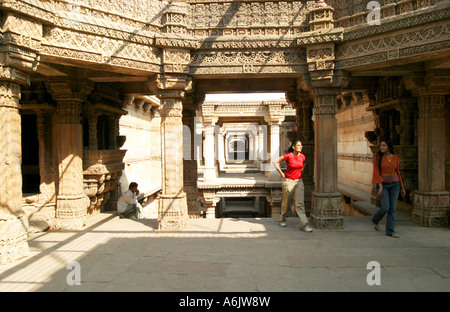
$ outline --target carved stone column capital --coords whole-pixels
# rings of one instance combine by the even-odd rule
[[[269,102],[265,104],[268,106],[269,114],[268,116],[264,116],[264,120],[271,125],[281,125],[282,123],[285,119],[285,117],[282,111],[282,106],[279,102],[273,103]]]
[[[164,97],[166,92],[162,91],[176,90],[180,93],[178,97],[184,97],[184,92],[192,90],[192,79],[188,76],[184,74],[165,73],[163,74],[157,74],[150,80],[148,84],[150,90],[154,92],[158,97]],[[166,93],[167,95],[166,97],[175,97],[169,93]]]
[[[88,96],[92,91],[94,87],[94,83],[87,80],[75,80],[68,77],[51,77],[46,82],[46,86],[53,99],[57,101],[57,105],[58,119],[60,123],[79,123],[81,119],[82,103],[85,102]]]
[[[315,116],[326,115],[335,115],[337,111],[337,98],[341,93],[341,88],[313,88],[314,101],[314,105],[313,112]]]
[[[19,101],[21,94],[21,88],[19,84],[8,81],[4,81],[0,80],[0,107],[19,109]]]
[[[86,101],[87,97],[92,91],[94,88],[95,83],[89,80],[78,80],[68,77],[50,77],[45,83],[48,90],[52,96],[56,101],[65,101],[70,100],[83,102]]]

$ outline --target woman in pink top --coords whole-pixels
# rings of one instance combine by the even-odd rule
[[[292,205],[292,199],[294,199],[295,205],[295,209],[299,217],[299,229],[306,232],[312,232],[312,230],[308,223],[308,220],[305,213],[304,200],[304,186],[302,178],[302,172],[304,168],[305,155],[301,153],[303,147],[300,140],[294,140],[291,145],[288,152],[279,158],[273,161],[273,163],[276,169],[280,174],[283,179],[282,186],[283,197],[282,202],[280,220],[280,225],[284,227],[286,226],[286,217],[287,207]],[[286,173],[283,173],[278,164],[284,160],[286,163]]]
[[[373,176],[372,183],[376,185],[377,193],[376,198],[380,198],[380,207],[372,218],[374,228],[378,231],[380,230],[379,223],[387,212],[386,229],[386,235],[396,238],[400,236],[394,231],[396,212],[396,208],[399,192],[405,199],[406,192],[400,172],[399,167],[399,158],[394,153],[392,142],[385,140],[381,141],[379,146],[380,150],[378,154],[375,156],[373,166]]]

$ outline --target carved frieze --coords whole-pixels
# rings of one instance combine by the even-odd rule
[[[350,41],[338,46],[336,50],[336,68],[346,68],[370,64],[377,62],[403,58],[435,51],[442,51],[450,48],[450,23],[443,21],[424,26],[412,28],[401,33],[384,34],[377,36],[373,36],[364,40]]]
[[[334,13],[337,27],[350,27],[363,24],[367,22],[368,15],[374,12],[367,8],[367,4],[371,2],[368,0],[364,1],[358,0],[326,0],[327,3],[334,8]],[[384,19],[385,18],[397,16],[403,14],[409,14],[408,18],[410,23],[416,16],[414,11],[427,8],[437,4],[445,0],[404,0],[400,1],[390,0],[386,0],[382,1],[377,1],[380,18]],[[384,21],[376,28],[384,29],[393,19]],[[356,32],[360,32],[360,30],[356,30]],[[372,10],[375,8],[373,5]]]
[[[2,44],[9,44],[19,46],[23,48],[26,55],[27,54],[31,53],[33,57],[33,51],[38,51],[40,48],[40,42],[42,35],[42,26],[39,22],[11,13],[5,18],[5,22],[2,29],[3,33],[1,40]],[[27,53],[27,49],[32,50]]]
[[[54,56],[80,59],[103,64],[119,65],[125,67],[133,67],[138,69],[152,71],[159,71],[160,59],[160,53],[159,49],[146,45],[123,40],[119,40],[97,35],[82,33],[65,29],[45,26],[42,45],[42,53]]]
[[[189,73],[190,51],[188,50],[175,49],[165,48],[163,51],[162,57],[163,69],[166,74],[171,72],[178,73]]]
[[[190,7],[192,19],[189,26],[191,33],[196,35],[205,36],[218,36],[235,34],[240,35],[252,35],[263,34],[268,35],[267,31],[276,29],[285,28],[286,34],[290,32],[296,34],[307,30],[307,10],[312,4],[310,1],[306,3],[302,1],[275,1],[271,2],[251,1],[190,1]]]
[[[281,72],[304,72],[306,69],[306,56],[303,51],[293,50],[276,51],[272,50],[256,50],[250,51],[240,50],[216,51],[202,50],[192,55],[191,64],[191,73],[199,74],[218,73],[248,73]]]

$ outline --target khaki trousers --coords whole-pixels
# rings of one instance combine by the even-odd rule
[[[302,228],[308,224],[308,220],[305,213],[304,200],[304,185],[302,179],[293,180],[293,179],[284,178],[282,184],[282,188],[283,196],[281,205],[281,209],[280,222],[285,222],[286,218],[287,208],[292,206],[292,202],[294,199],[295,206],[295,210],[299,217],[299,227]]]

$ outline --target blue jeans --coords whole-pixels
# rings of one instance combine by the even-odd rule
[[[395,234],[394,225],[395,225],[396,207],[399,194],[400,190],[400,186],[399,182],[395,182],[391,184],[383,184],[383,192],[380,198],[380,208],[375,214],[372,218],[373,224],[378,224],[387,212],[386,235],[392,236],[391,235]],[[379,190],[379,186],[377,185],[376,189]]]

